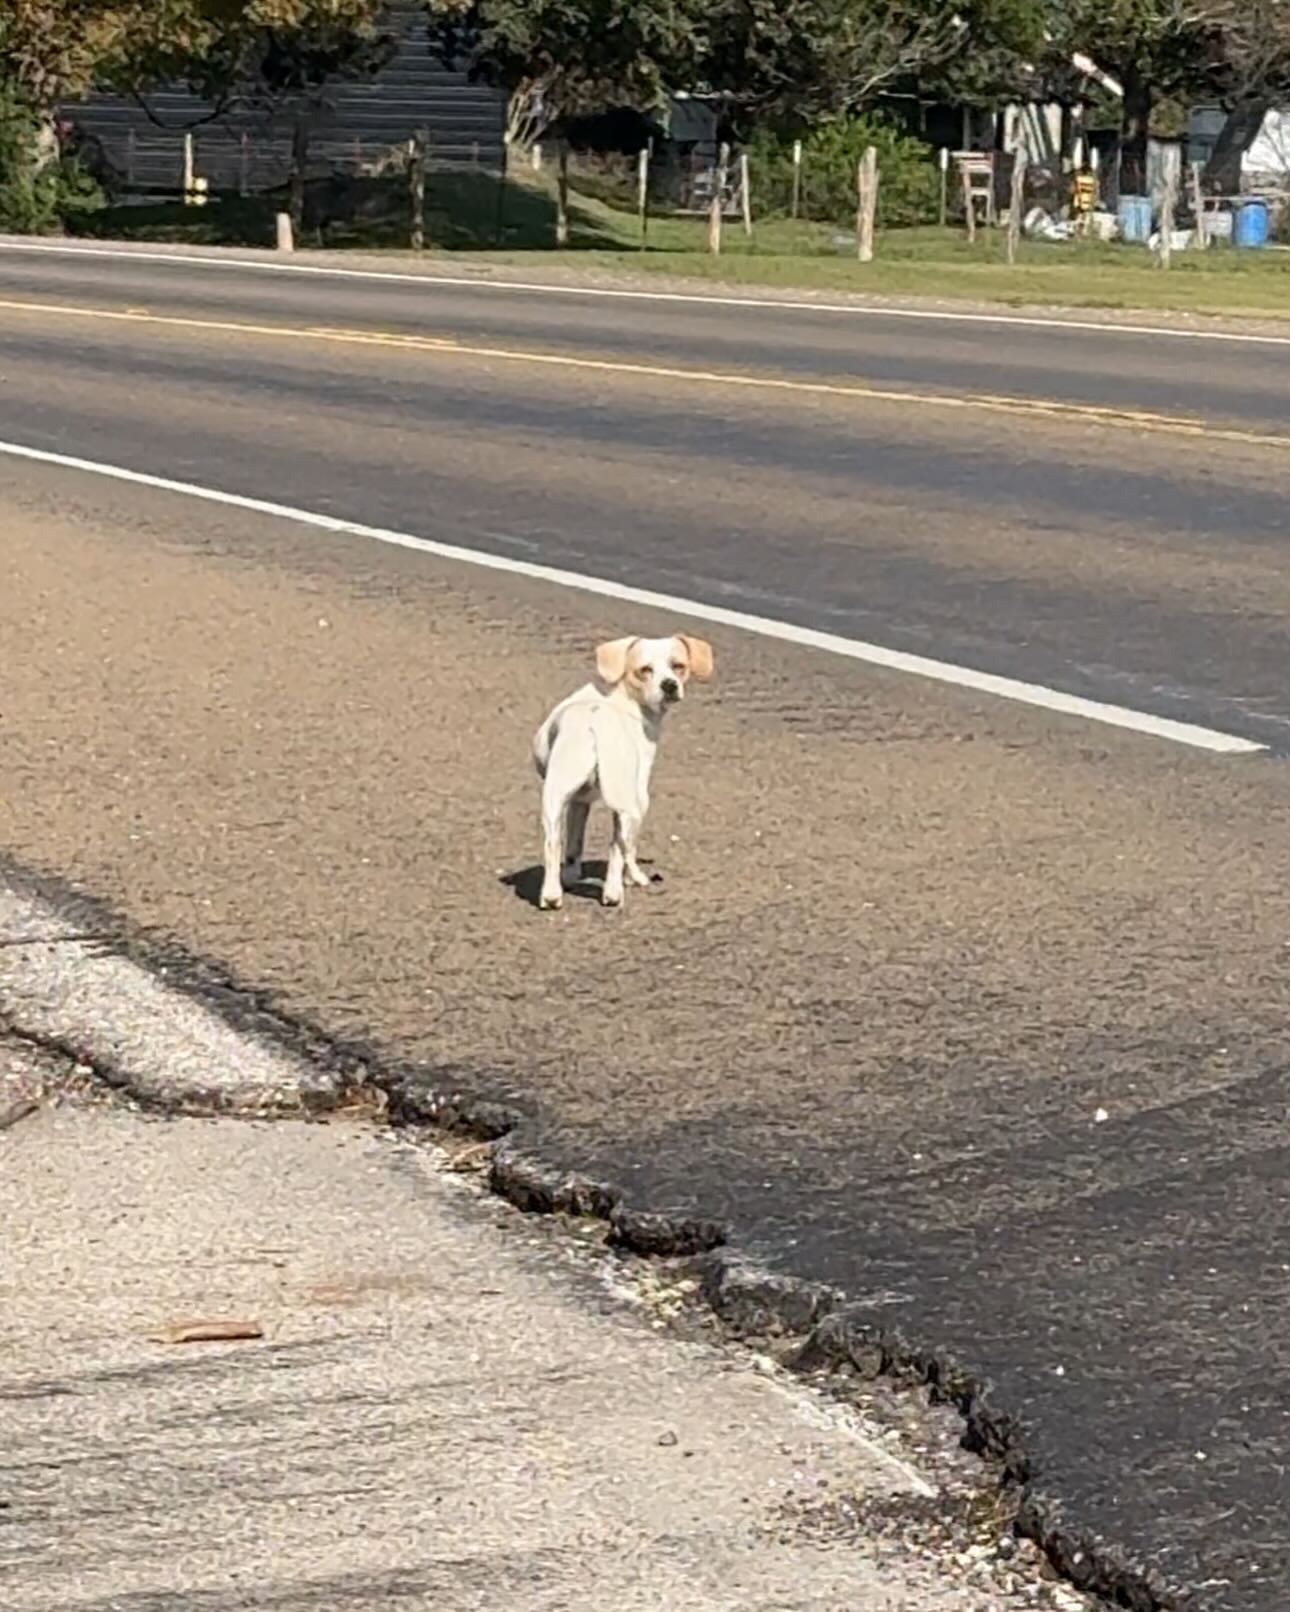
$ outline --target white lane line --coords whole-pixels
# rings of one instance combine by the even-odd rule
[[[1269,747],[1245,738],[946,662],[823,631],[602,578],[333,517],[294,506],[25,445],[0,441],[0,455],[49,464],[274,517],[333,533],[359,537],[457,562],[743,631],[1067,715],[1214,752],[1226,754],[1253,754]]]
[[[177,265],[241,269],[348,280],[385,282],[582,298],[704,305],[732,308],[807,312],[856,317],[1019,327],[1280,347],[1290,346],[1290,336],[1218,330],[1196,330],[1160,325],[1095,321],[1062,317],[870,305],[709,293],[566,285],[484,277],[350,268],[220,254],[166,252],[143,249],[81,246],[57,242],[37,242],[0,237],[0,251],[37,253]]]

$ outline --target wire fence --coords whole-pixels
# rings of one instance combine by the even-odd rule
[[[289,184],[296,167],[296,144],[292,131],[257,131],[223,127],[213,122],[190,130],[163,130],[142,134],[131,128],[115,138],[91,137],[78,150],[84,161],[114,195],[127,197],[182,198],[192,179],[204,180],[207,193],[247,197],[271,193]],[[351,137],[310,138],[306,149],[305,172],[308,179],[343,174],[361,179],[388,176],[406,171],[410,145],[417,131],[410,130],[407,139],[393,142]],[[438,166],[494,172],[499,165],[495,149],[479,142],[435,158]]]
[[[1068,240],[1121,238],[1126,227],[1117,172],[1096,164],[1077,165],[1058,157],[1030,162],[1008,151],[941,151],[915,161],[879,162],[874,207],[876,228],[890,233],[938,226],[969,235],[1005,227],[1016,204],[1019,231],[1028,238],[1053,243]],[[844,250],[854,239],[864,199],[860,150],[814,164],[799,148],[752,147],[743,151],[731,148],[724,163],[710,153],[667,153],[648,164],[647,206],[655,216],[707,218],[719,193],[723,219],[741,221],[749,230],[775,225],[775,239],[789,250]],[[1176,223],[1199,236],[1198,219],[1209,243],[1232,239],[1235,215],[1252,199],[1266,205],[1272,225],[1290,226],[1290,184],[1267,174],[1244,195],[1221,195],[1202,192],[1199,165],[1175,164],[1167,180],[1155,175],[1146,204],[1131,214],[1135,243],[1150,240],[1167,208]],[[570,188],[623,212],[639,206],[641,192],[635,159],[576,155],[570,159]],[[548,172],[555,160],[549,151],[533,162]]]
[[[855,152],[815,161],[801,146],[678,149],[672,146],[631,154],[574,152],[552,141],[520,152],[481,142],[437,149],[432,131],[410,129],[404,140],[319,136],[302,143],[293,129],[232,127],[215,122],[192,129],[81,136],[73,148],[121,207],[180,201],[199,207],[240,198],[270,218],[256,227],[267,236],[273,210],[293,203],[304,231],[320,242],[370,237],[390,245],[425,239],[448,246],[664,244],[659,232],[671,228],[670,245],[711,243],[713,213],[751,238],[763,230],[781,252],[843,252],[855,245],[864,198]],[[1027,163],[1020,189],[1013,192],[1014,157],[1007,152],[948,152],[879,164],[874,222],[880,232],[937,225],[974,234],[1003,225],[1019,203],[1019,230],[1036,240],[1113,239],[1125,229],[1113,173],[1057,160]],[[1174,173],[1168,211],[1178,235],[1177,248],[1231,239],[1244,197],[1202,197],[1194,173]],[[1279,218],[1290,224],[1287,187],[1269,182],[1260,189],[1274,232]],[[1134,238],[1150,240],[1167,209],[1158,195]]]

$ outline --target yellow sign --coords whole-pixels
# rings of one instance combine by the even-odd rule
[[[1075,210],[1080,213],[1088,213],[1094,210],[1097,200],[1098,183],[1096,174],[1089,172],[1082,172],[1074,175],[1073,184],[1072,203]]]

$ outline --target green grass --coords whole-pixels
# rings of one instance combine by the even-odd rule
[[[541,254],[543,262],[600,270],[659,273],[733,285],[971,301],[1008,305],[1152,310],[1249,317],[1290,316],[1290,258],[1278,253],[1250,257],[1225,248],[1181,259],[1165,274],[1144,249],[1096,245],[1023,245],[1016,266],[1005,264],[1000,243],[987,241],[973,249],[955,239],[910,241],[897,231],[878,238],[876,262],[860,266],[850,254],[787,254],[768,238],[755,239],[751,248],[734,242],[715,260],[701,250],[587,251]],[[487,261],[534,264],[536,254],[489,253]]]
[[[427,232],[431,247],[492,264],[667,275],[725,284],[1027,305],[1190,312],[1251,317],[1290,316],[1290,253],[1239,253],[1227,247],[1175,256],[1173,269],[1162,272],[1145,249],[1112,244],[1023,242],[1016,266],[1004,263],[1002,233],[983,231],[974,245],[957,229],[920,228],[879,232],[876,262],[859,265],[848,226],[770,219],[757,223],[750,241],[738,222],[727,222],[721,257],[706,254],[706,221],[692,217],[653,217],[644,251],[635,214],[616,204],[612,187],[592,181],[570,201],[570,249],[554,250],[555,206],[549,187],[527,179],[508,183],[501,198],[496,180],[484,173],[460,172],[433,177],[427,195]],[[274,212],[283,200],[225,198],[197,210],[169,202],[145,207],[111,207],[91,216],[84,229],[95,236],[208,245],[272,245]],[[361,190],[356,219],[328,224],[320,243],[335,248],[394,250],[407,244],[406,199],[402,181],[371,182]],[[318,244],[317,233],[307,230],[300,245]]]

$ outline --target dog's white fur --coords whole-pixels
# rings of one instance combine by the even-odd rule
[[[542,784],[544,875],[539,904],[545,911],[561,908],[565,881],[580,878],[587,820],[592,805],[600,799],[614,815],[614,831],[601,900],[614,907],[623,901],[624,877],[639,888],[650,883],[637,864],[637,841],[649,803],[650,778],[666,709],[682,700],[689,679],[705,680],[713,674],[713,650],[704,640],[680,634],[660,639],[624,638],[604,643],[596,650],[596,678],[558,704],[541,725],[533,741],[533,755]]]

